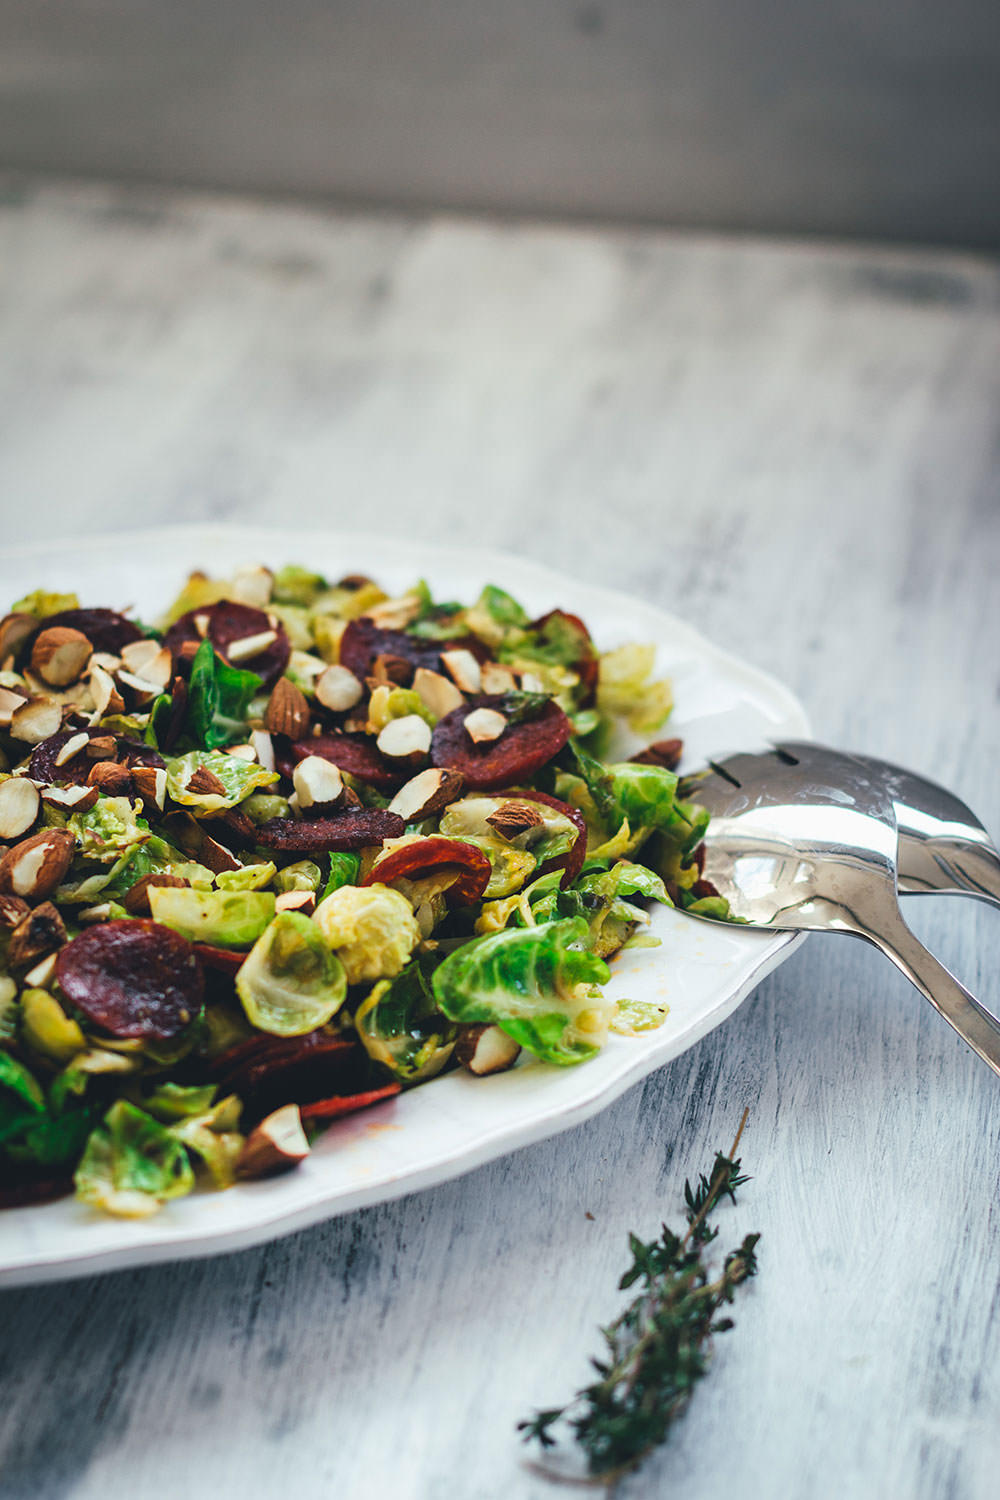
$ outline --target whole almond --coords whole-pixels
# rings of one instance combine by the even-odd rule
[[[265,727],[272,734],[284,735],[291,739],[299,739],[307,733],[310,720],[310,712],[307,700],[299,688],[286,677],[282,677],[277,682],[271,694],[264,716]]]
[[[0,896],[0,929],[13,930],[31,910],[30,906],[22,898],[6,894]]]
[[[111,761],[98,761],[93,764],[88,775],[88,785],[96,788],[106,796],[127,796],[132,789],[132,779],[128,766]]]
[[[0,668],[9,660],[14,661],[22,648],[38,628],[38,623],[33,616],[22,614],[7,614],[0,622]]]
[[[149,916],[151,911],[148,891],[152,887],[187,887],[190,883],[187,879],[164,872],[148,874],[140,879],[125,894],[123,905],[130,915]]]
[[[208,795],[228,797],[228,793],[224,783],[213,772],[203,765],[196,767],[188,779],[185,790],[200,795]]]
[[[75,836],[66,829],[45,829],[17,843],[0,858],[0,892],[21,897],[29,901],[43,900],[53,892],[65,876],[72,861],[75,845]]]
[[[134,766],[131,771],[131,778],[135,791],[145,804],[154,806],[162,811],[166,800],[166,773],[162,767],[144,766]]]
[[[29,912],[11,934],[6,961],[12,970],[27,970],[48,954],[56,951],[67,942],[66,928],[58,909],[49,901],[45,901]]]
[[[65,687],[78,680],[86,668],[93,651],[91,643],[82,632],[66,626],[53,626],[40,632],[34,642],[31,653],[31,667],[45,682],[54,687]]]

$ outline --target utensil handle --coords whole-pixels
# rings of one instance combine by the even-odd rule
[[[907,977],[982,1060],[1000,1077],[1000,1023],[922,944],[900,918],[884,921],[883,930],[866,934]]]

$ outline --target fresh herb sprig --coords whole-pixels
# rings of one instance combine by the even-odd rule
[[[710,1175],[700,1174],[696,1188],[685,1182],[687,1232],[678,1236],[664,1224],[660,1238],[646,1243],[633,1234],[628,1237],[633,1260],[618,1284],[622,1291],[641,1282],[640,1294],[612,1324],[601,1330],[606,1348],[604,1358],[591,1360],[599,1378],[576,1393],[567,1406],[539,1411],[532,1419],[518,1424],[526,1441],[536,1441],[546,1450],[557,1444],[552,1428],[565,1420],[585,1454],[591,1479],[605,1483],[635,1468],[665,1438],[708,1368],[711,1335],[732,1328],[732,1318],[717,1316],[724,1304],[732,1303],[736,1288],[756,1273],[758,1234],[749,1234],[712,1275],[703,1254],[719,1233],[708,1218],[724,1196],[735,1202],[737,1189],[747,1181],[736,1153],[749,1113],[745,1110],[729,1155],[718,1152]]]

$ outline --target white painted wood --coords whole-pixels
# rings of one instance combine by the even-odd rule
[[[38,187],[0,209],[0,515],[8,544],[62,530],[204,518],[356,523],[506,546],[688,614],[719,642],[783,677],[805,700],[821,737],[897,758],[954,786],[1000,834],[997,758],[1000,526],[995,451],[1000,372],[1000,276],[988,260],[888,250],[401,218],[375,219],[110,189]],[[619,1491],[624,1500],[681,1492],[690,1500],[987,1499],[1000,1462],[997,1207],[1000,1101],[994,1078],[876,952],[842,939],[811,938],[727,1024],[590,1122],[452,1183],[238,1255],[0,1296],[0,1492],[20,1500],[217,1500],[217,1496],[539,1498],[554,1492],[524,1466],[513,1422],[585,1380],[597,1323],[614,1313],[627,1233],[676,1217],[683,1177],[705,1167],[751,1105],[744,1157],[754,1177],[723,1233],[762,1229],[761,1274],[736,1307],[737,1326],[669,1446]],[[999,1002],[1000,914],[966,901],[909,905],[918,929],[985,999]]]

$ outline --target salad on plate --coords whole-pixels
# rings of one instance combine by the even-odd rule
[[[582,619],[557,607],[534,619],[503,588],[487,586],[473,603],[435,600],[424,581],[393,598],[360,573],[331,581],[299,566],[253,566],[221,580],[196,572],[158,624],[40,590],[17,601],[0,623],[0,1205],[38,1202],[74,1191],[88,1205],[122,1217],[144,1217],[201,1183],[221,1187],[295,1166],[324,1125],[458,1067],[480,1077],[531,1059],[567,1067],[594,1057],[610,1030],[633,1032],[660,1024],[664,1007],[610,1001],[604,991],[613,954],[644,942],[650,901],[704,909],[720,900],[699,874],[698,849],[708,816],[678,795],[679,741],[658,739],[627,759],[616,746],[655,738],[672,709],[669,684],[654,675],[654,647],[636,643],[600,653]]]

